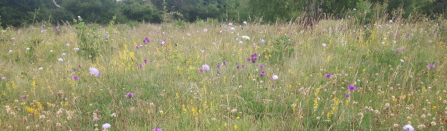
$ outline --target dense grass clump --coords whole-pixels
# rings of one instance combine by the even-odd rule
[[[66,25],[58,27],[34,27],[6,30],[1,32],[0,57],[0,108],[0,130],[102,130],[104,126],[110,130],[151,130],[157,128],[164,130],[402,130],[403,126],[409,125],[422,130],[444,130],[447,122],[446,59],[445,26],[438,22],[405,23],[375,22],[374,24],[358,26],[347,20],[323,20],[315,27],[309,28],[296,24],[261,25],[254,23],[242,24],[216,23],[188,24],[181,27],[165,24],[158,25],[144,24],[134,27],[111,24],[107,26],[89,25],[79,22],[75,25]]]

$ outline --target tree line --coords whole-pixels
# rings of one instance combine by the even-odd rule
[[[296,19],[301,16],[304,16],[316,19],[320,17],[326,17],[329,15],[333,17],[344,17],[354,11],[362,13],[368,18],[373,17],[372,13],[379,9],[390,16],[408,17],[412,15],[422,15],[431,18],[446,17],[447,7],[447,0],[0,0],[0,23],[2,27],[11,26],[25,26],[44,21],[53,24],[59,24],[72,21],[79,16],[86,22],[103,24],[111,21],[114,15],[117,23],[141,22],[156,23],[177,21],[180,20],[190,22],[211,18],[220,21],[231,21],[238,22],[262,19],[263,22],[287,21]]]

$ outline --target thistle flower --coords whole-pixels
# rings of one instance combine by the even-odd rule
[[[149,38],[147,37],[145,37],[146,38],[142,41],[146,44],[151,42]]]
[[[203,68],[200,68],[199,71],[201,74],[203,72]]]
[[[140,46],[137,46],[134,48],[139,49],[140,49]]]
[[[205,64],[203,66],[202,64],[202,69],[205,70],[210,70],[210,69],[209,65]]]
[[[260,75],[261,77],[265,75],[265,71],[261,71]]]
[[[356,90],[356,87],[353,85],[348,85],[348,89],[352,91]]]
[[[241,67],[238,65],[235,67],[238,69]]]
[[[346,98],[350,98],[350,96],[347,92],[345,95]]]
[[[102,125],[102,128],[106,130],[110,128],[112,126],[108,123],[106,123]]]
[[[259,64],[259,68],[263,68],[265,66],[261,64],[260,66]]]
[[[433,64],[429,65],[428,64],[428,68],[435,68],[435,65]]]
[[[331,74],[326,74],[325,77],[327,78],[331,78],[332,77]]]
[[[245,65],[243,63],[242,68],[245,68]]]
[[[73,76],[72,79],[74,80],[78,80],[80,78],[77,76]]]
[[[132,98],[134,95],[131,93],[127,93],[125,96],[125,97],[130,98]]]
[[[27,95],[22,95],[21,98],[23,99],[27,99]]]
[[[143,64],[139,64],[139,66],[137,67],[142,68],[143,66]]]
[[[279,77],[277,75],[273,75],[271,79],[273,80],[277,80]]]
[[[93,67],[92,66],[89,70],[90,74],[92,74],[96,76],[100,76],[101,74],[98,69],[97,69]]]
[[[414,131],[414,128],[410,125],[405,125],[403,128],[403,130],[408,131]]]
[[[223,61],[225,62],[221,63],[225,66],[227,65],[227,62]]]
[[[144,59],[143,62],[146,63],[149,61],[146,59]]]
[[[217,68],[220,68],[222,66],[219,64],[217,64]]]

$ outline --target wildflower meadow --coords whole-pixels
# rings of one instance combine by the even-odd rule
[[[251,21],[238,23],[210,21],[204,20],[180,25],[175,23],[149,24],[141,23],[133,25],[115,24],[113,20],[107,25],[90,24],[84,23],[81,16],[71,24],[49,26],[41,25],[22,28],[7,28],[0,33],[0,130],[45,130],[78,131],[85,130],[142,131],[201,130],[215,131],[222,130],[403,130],[444,130],[447,123],[447,73],[446,20],[428,20],[416,22],[397,18],[380,19],[364,25],[357,24],[355,18],[325,19],[311,26],[297,22],[286,22],[267,24]]]

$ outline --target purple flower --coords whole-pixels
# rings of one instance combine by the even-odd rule
[[[249,58],[247,58],[247,61],[251,61],[251,59]]]
[[[398,54],[399,52],[399,50],[396,50],[395,53]]]
[[[433,64],[427,66],[430,68],[435,68],[435,65]]]
[[[350,96],[347,92],[345,95],[346,98],[350,98]]]
[[[242,68],[245,68],[245,65],[242,65]]]
[[[160,128],[155,128],[151,131],[162,131],[162,129]]]
[[[336,17],[336,21],[337,20],[340,18]]]
[[[73,68],[73,72],[77,72],[77,69],[75,68]]]
[[[219,64],[217,64],[217,68],[220,68],[222,66]]]
[[[227,65],[227,62],[223,61],[225,62],[221,63],[225,66]]]
[[[125,97],[130,98],[132,98],[134,95],[131,93],[127,93],[125,96]]]
[[[326,74],[325,77],[330,78],[331,78],[331,74]]]
[[[202,67],[201,69],[200,67],[199,72],[202,73],[203,71]]]
[[[356,87],[353,85],[348,85],[348,89],[352,91],[356,90]]]
[[[147,37],[145,37],[146,38],[142,41],[146,44],[151,42],[149,38]]]
[[[261,43],[265,43],[265,40],[263,39],[259,42]]]
[[[144,59],[143,62],[146,63],[149,61],[146,59]]]
[[[77,80],[80,78],[77,76],[73,76],[72,79]]]
[[[81,64],[78,64],[78,67],[81,67]]]
[[[27,99],[27,95],[22,95],[21,98],[23,99]]]
[[[241,68],[239,67],[241,66],[237,65],[237,69]]]
[[[261,64],[260,66],[259,64],[259,68],[263,68],[265,66]]]
[[[207,64],[203,64],[205,65],[202,65],[202,69],[205,70],[210,70],[210,68]]]
[[[140,46],[137,46],[134,48],[139,49],[140,49]]]
[[[274,85],[273,83],[271,86],[272,88],[276,86]]]
[[[261,71],[260,75],[261,77],[265,75],[265,71]]]
[[[142,68],[144,66],[141,64],[139,64],[139,68]]]

